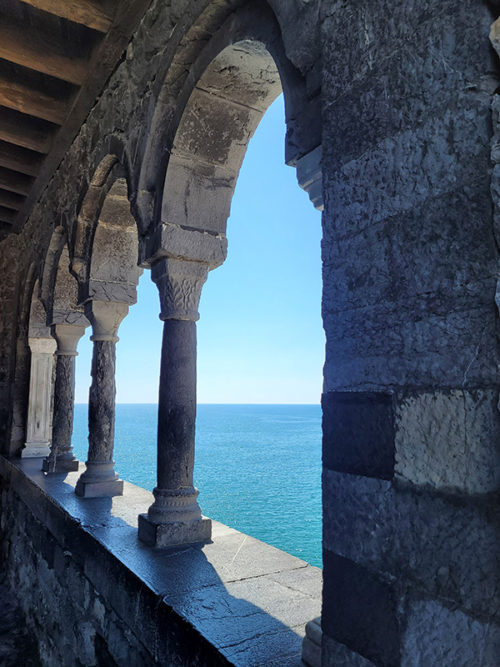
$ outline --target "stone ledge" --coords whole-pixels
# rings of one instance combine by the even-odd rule
[[[137,516],[151,504],[152,494],[125,481],[123,497],[87,499],[78,498],[73,492],[79,472],[44,476],[39,459],[8,461],[0,456],[0,476],[15,493],[9,493],[11,503],[21,503],[20,513],[28,514],[48,530],[55,544],[42,549],[49,568],[55,567],[61,549],[66,561],[89,582],[105,605],[124,623],[153,661],[182,665],[198,664],[199,655],[203,655],[203,664],[251,665],[256,664],[300,665],[301,644],[306,623],[320,613],[321,571],[292,556],[221,524],[213,521],[213,540],[211,544],[167,549],[154,549],[141,544],[137,537]],[[60,584],[69,586],[64,572]],[[38,549],[35,535],[28,538]]]

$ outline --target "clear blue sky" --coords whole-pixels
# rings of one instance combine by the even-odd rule
[[[319,403],[322,386],[322,367],[324,360],[324,337],[320,315],[321,285],[320,243],[321,235],[321,217],[297,183],[295,170],[284,164],[284,139],[285,129],[283,101],[281,95],[266,113],[249,145],[236,187],[227,231],[229,247],[227,260],[223,266],[210,273],[202,294],[198,327],[198,403]],[[159,307],[158,290],[151,280],[149,271],[145,271],[138,286],[138,301],[120,327],[117,349],[117,403],[157,403],[162,324],[158,317]],[[76,402],[87,403],[90,378],[91,345],[89,328],[86,337],[80,342],[77,360]]]

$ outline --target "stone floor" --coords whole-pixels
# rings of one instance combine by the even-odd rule
[[[39,667],[41,663],[38,656],[38,649],[26,627],[23,613],[13,592],[6,583],[4,575],[0,571],[0,667]]]

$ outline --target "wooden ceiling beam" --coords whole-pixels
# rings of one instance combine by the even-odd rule
[[[104,11],[103,7],[99,3],[94,0],[20,0],[38,9],[55,15],[73,22],[81,24],[95,30],[103,33],[107,32],[111,25],[112,21],[112,17]]]
[[[28,195],[32,182],[32,178],[20,173],[0,167],[0,187],[8,191],[21,195]]]
[[[17,215],[17,212],[7,208],[0,206],[0,221],[5,222],[11,224],[13,224]]]
[[[51,147],[53,131],[52,126],[47,125],[30,117],[7,108],[0,108],[0,140],[1,140],[44,154],[48,153]]]
[[[43,157],[39,154],[0,140],[0,166],[14,170],[30,176],[36,176],[40,169]]]
[[[68,49],[68,45],[54,34],[44,35],[3,17],[0,23],[0,58],[79,86],[86,79],[88,63],[87,58],[72,58],[64,54]]]
[[[0,190],[0,206],[1,206],[17,211],[21,209],[25,199],[23,196],[1,189]]]
[[[58,125],[62,125],[67,114],[68,106],[68,101],[55,98],[16,81],[4,75],[0,75],[0,104],[14,110],[39,118],[49,121]]]

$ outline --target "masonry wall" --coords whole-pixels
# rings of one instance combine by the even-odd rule
[[[228,661],[185,620],[179,616],[162,600],[163,596],[153,590],[123,564],[79,522],[68,514],[48,495],[0,457],[0,568],[6,570],[9,582],[24,610],[29,630],[39,644],[40,658],[44,665],[57,665],[61,667],[87,666],[140,665],[204,666],[229,665]]]
[[[498,268],[498,230],[491,199],[491,154],[499,65],[487,38],[494,17],[486,2],[398,1],[323,2],[323,169],[325,202],[323,256],[324,293],[323,310],[327,341],[323,404],[324,412],[324,665],[495,665],[498,657],[498,522],[495,518],[499,446],[497,309],[495,303]]]

